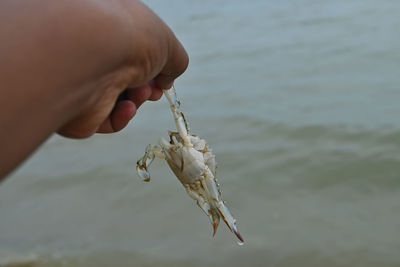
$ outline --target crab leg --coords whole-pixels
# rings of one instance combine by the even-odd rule
[[[220,198],[220,191],[219,191],[213,175],[208,167],[203,179],[204,179],[208,193],[211,198],[210,202],[212,202],[218,211],[217,215],[212,214],[213,219],[214,235],[219,222],[219,217],[222,217],[224,221],[230,229],[238,238],[241,242],[245,242],[244,241],[237,229],[236,225],[236,221],[231,214],[229,210],[224,203]],[[216,224],[215,216],[218,218],[218,223]]]
[[[210,219],[211,222],[213,227],[213,236],[214,236],[218,227],[220,219],[219,213],[217,212],[216,211],[215,207],[211,207],[210,205],[205,199],[203,195],[205,193],[201,194],[200,194],[190,188],[190,186],[186,184],[184,187],[187,193],[192,199],[196,200],[197,204],[205,213]],[[201,183],[204,189],[204,190],[208,190],[204,187],[203,181],[205,183],[204,181],[204,177],[201,179],[202,183],[198,182],[197,188],[200,189],[200,185]]]
[[[221,216],[228,227],[230,228],[231,232],[235,234],[239,240],[240,240],[243,244],[244,240],[238,231],[237,227],[236,226],[236,221],[233,217],[228,209],[222,201],[218,201],[217,204],[217,208]]]
[[[150,181],[150,175],[148,169],[155,157],[161,158],[165,159],[165,156],[161,147],[156,145],[153,145],[149,144],[146,148],[144,156],[137,161],[136,170],[138,174],[143,180],[143,181],[148,182]]]
[[[166,90],[164,90],[164,93],[170,105],[171,110],[173,114],[176,126],[185,146],[189,147],[193,147],[193,145],[190,140],[188,133],[187,125],[182,112],[179,109],[180,103],[176,95],[176,91],[174,87],[171,88],[173,89]]]
[[[189,185],[185,184],[184,187],[186,191],[186,192],[192,199],[196,200],[199,207],[209,216],[210,216],[209,213],[210,207],[208,203],[204,200],[204,198],[194,191],[190,189]]]

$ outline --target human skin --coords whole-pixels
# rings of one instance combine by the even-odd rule
[[[127,0],[1,0],[0,6],[0,180],[16,167],[51,135],[56,132],[64,136],[74,138],[85,138],[97,133],[112,133],[121,130],[135,114],[138,107],[146,100],[158,100],[162,94],[162,89],[170,88],[174,80],[185,71],[188,63],[188,57],[183,47],[166,24],[140,1]],[[124,97],[117,101],[122,92]]]

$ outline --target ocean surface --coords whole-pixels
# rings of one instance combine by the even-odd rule
[[[156,160],[151,169],[153,180],[149,183],[142,182],[135,173],[136,160],[142,155],[147,144],[156,142],[159,136],[167,137],[167,130],[174,130],[174,124],[165,98],[144,105],[126,130],[114,135],[99,135],[86,140],[72,140],[54,136],[46,143],[18,170],[0,185],[0,266],[297,266],[363,266],[400,266],[400,1],[344,0],[330,1],[308,0],[274,1],[256,0],[146,0],[147,4],[169,24],[190,54],[190,65],[186,73],[175,82],[191,131],[207,140],[216,155],[219,166],[218,177],[222,185],[222,196],[237,219],[239,230],[247,243],[239,247],[234,236],[222,222],[214,239],[208,219],[185,192],[164,161]]]

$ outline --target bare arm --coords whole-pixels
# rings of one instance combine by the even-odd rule
[[[172,32],[155,14],[139,1],[129,0],[110,1],[72,0],[2,0],[0,4],[0,179],[12,170],[53,133],[57,131],[65,136],[80,138],[87,137],[97,132],[113,132],[122,129],[134,115],[139,105],[149,99],[157,100],[161,95],[161,88],[169,88],[174,80],[186,69],[188,61],[187,54]],[[126,100],[116,103],[118,95],[129,87]]]

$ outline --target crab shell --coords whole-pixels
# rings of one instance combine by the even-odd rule
[[[165,159],[173,172],[185,188],[187,193],[192,199],[196,200],[198,205],[207,215],[210,219],[214,230],[215,235],[221,217],[230,229],[240,240],[239,244],[243,244],[243,239],[237,230],[236,221],[232,216],[225,204],[221,199],[221,193],[215,177],[217,166],[214,155],[208,146],[206,141],[189,132],[188,126],[183,113],[179,110],[180,102],[177,98],[175,87],[171,90],[164,90],[164,93],[169,103],[178,132],[169,132],[169,142],[162,138],[159,139],[159,145],[148,145],[144,156],[137,161],[136,171],[141,178],[145,181],[150,181],[150,176],[148,169],[155,157]]]

